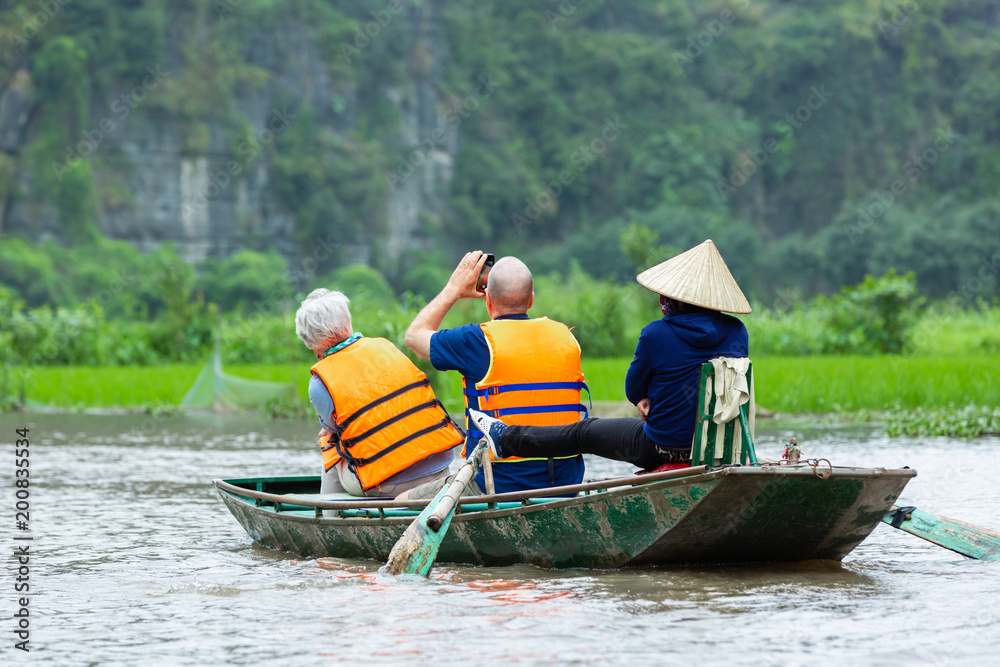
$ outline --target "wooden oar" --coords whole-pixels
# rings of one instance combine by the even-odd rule
[[[462,491],[474,476],[479,465],[480,459],[487,451],[486,441],[481,441],[461,467],[450,485],[442,489],[405,531],[392,549],[384,571],[394,575],[409,574],[428,575],[434,563],[442,541],[448,529]]]
[[[893,505],[892,510],[881,520],[891,526],[968,557],[986,561],[1000,560],[1000,533],[984,528],[924,511],[911,506],[903,507]]]

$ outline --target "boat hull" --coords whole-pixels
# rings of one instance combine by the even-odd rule
[[[491,566],[525,563],[552,568],[612,568],[635,565],[786,561],[817,559],[840,560],[872,532],[915,472],[911,470],[837,468],[828,479],[821,479],[810,466],[756,468],[730,468],[618,488],[539,504],[456,513],[442,544],[436,561]],[[322,517],[316,510],[277,511],[226,483],[218,491],[234,517],[259,544],[305,556],[373,559],[383,561],[413,518],[408,516]],[[305,479],[302,488],[311,488]]]

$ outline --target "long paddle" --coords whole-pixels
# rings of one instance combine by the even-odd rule
[[[912,506],[902,507],[893,504],[892,510],[881,520],[891,526],[968,557],[987,561],[1000,560],[1000,533],[984,528],[924,511]]]
[[[486,441],[481,441],[460,468],[451,484],[442,489],[405,531],[392,549],[387,563],[383,569],[392,575],[407,574],[428,575],[434,563],[442,541],[449,527],[462,491],[474,476],[479,465],[480,459],[487,450]]]

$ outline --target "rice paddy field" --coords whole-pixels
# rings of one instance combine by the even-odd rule
[[[971,405],[1000,406],[1000,352],[951,356],[819,356],[797,357],[766,356],[753,358],[757,405],[783,414],[824,413],[958,407]],[[26,399],[31,407],[156,409],[178,406],[202,369],[201,365],[167,365],[148,367],[49,367],[27,370]],[[583,367],[594,401],[624,401],[623,382],[630,358],[586,360]],[[234,365],[225,367],[226,374],[252,379],[294,384],[305,402],[309,369],[292,369],[288,364],[278,365]],[[460,380],[456,374],[441,374],[434,380],[437,393],[451,410],[460,410]]]

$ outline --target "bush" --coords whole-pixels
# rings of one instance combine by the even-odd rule
[[[824,315],[814,304],[807,305],[798,301],[790,310],[778,310],[755,304],[751,315],[745,317],[744,321],[748,329],[751,355],[784,355],[795,356],[821,354],[825,348]]]
[[[392,287],[383,275],[376,270],[366,265],[360,264],[353,264],[338,269],[323,278],[313,281],[311,289],[324,288],[343,292],[352,302],[357,299],[368,299],[376,301],[396,302],[396,294]]]
[[[291,279],[286,260],[272,249],[265,253],[245,249],[225,259],[206,259],[199,267],[199,275],[196,285],[198,290],[204,293],[207,300],[228,311],[238,308],[248,310],[255,305],[257,310],[264,309],[273,312],[274,306],[290,298],[292,293]]]
[[[399,285],[402,292],[410,292],[419,297],[422,301],[427,302],[434,298],[443,288],[449,279],[454,267],[462,255],[454,256],[443,253],[434,254],[418,251],[411,253],[410,262],[402,273]]]
[[[862,283],[853,287],[845,287],[829,301],[829,309],[826,324],[832,338],[829,352],[902,353],[911,347],[911,330],[925,301],[918,293],[914,274],[897,275],[893,269],[877,280],[869,274]]]
[[[13,237],[0,242],[0,282],[15,289],[20,296],[31,306],[39,306],[46,303],[58,303],[63,300],[67,291],[67,287],[56,270],[51,251],[53,244],[32,244],[19,237]]]
[[[800,355],[842,353],[859,354],[897,354],[913,350],[913,332],[925,300],[918,294],[913,274],[899,275],[891,271],[878,279],[868,276],[860,285],[844,288],[832,297],[820,297],[804,303],[793,296],[786,296],[782,304],[784,308],[768,308],[758,305],[747,321],[752,354]]]
[[[246,316],[234,313],[223,318],[221,327],[220,340],[223,362],[227,364],[262,364],[315,363],[315,357],[295,335],[293,318],[291,314],[284,316],[262,316],[258,314]]]
[[[0,282],[14,289],[29,307],[45,305],[58,306],[74,306],[89,300],[95,300],[110,318],[144,319],[157,315],[166,308],[156,280],[160,267],[167,264],[186,267],[185,271],[192,271],[170,243],[144,255],[128,242],[110,240],[99,237],[89,242],[64,247],[52,242],[32,243],[19,236],[13,236],[0,242]]]
[[[18,365],[102,365],[108,362],[108,346],[103,314],[99,306],[93,303],[72,308],[52,308],[48,306],[27,310],[18,308],[20,302],[15,302],[13,311],[5,317],[4,335],[0,341],[4,348],[3,356],[6,362]],[[4,308],[12,306],[8,300]]]
[[[153,325],[146,322],[108,322],[108,345],[107,359],[109,364],[121,366],[147,366],[159,363],[162,359],[161,355],[154,349],[152,342],[152,333]]]
[[[283,314],[257,312],[244,314],[233,312],[223,319],[221,337],[223,358],[226,363],[285,363],[291,360],[295,363],[314,361],[312,354],[294,334],[294,309],[299,305],[288,301],[289,306]],[[335,272],[321,283],[329,289],[342,289],[351,300],[350,308],[354,330],[370,337],[382,337],[391,341],[402,350],[406,350],[404,343],[405,332],[417,311],[415,303],[404,306],[397,300],[385,279],[373,269],[359,265],[346,267]]]
[[[658,245],[659,235],[646,227],[637,223],[631,223],[620,232],[620,244],[622,251],[631,263],[637,272],[641,272],[681,253],[682,250],[670,245]]]
[[[595,279],[584,272],[580,266],[573,262],[567,277],[551,274],[537,278],[535,282],[536,304],[530,313],[535,316],[544,315],[564,323],[571,328],[580,344],[583,354],[590,357],[605,357],[631,354],[634,350],[635,340],[626,336],[626,319],[630,313],[629,305],[636,302],[636,292],[626,287]]]

